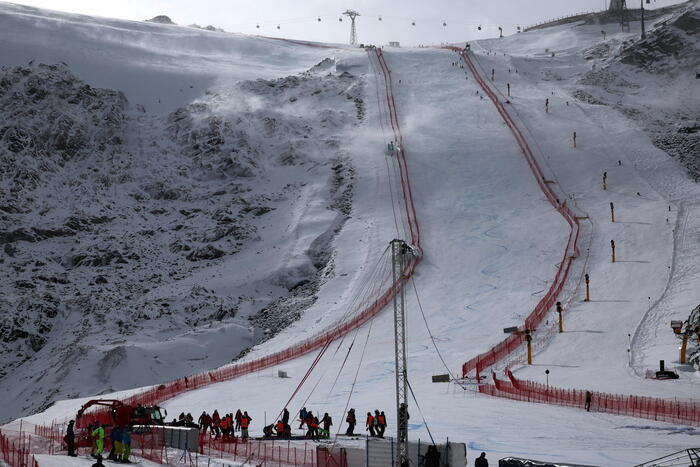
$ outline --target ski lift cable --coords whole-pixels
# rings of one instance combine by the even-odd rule
[[[335,435],[333,444],[330,451],[332,451],[337,443],[337,439],[344,421],[346,420],[344,416],[349,406],[357,381],[359,374],[360,369],[362,365],[368,344],[372,329],[374,321],[374,319],[372,319],[369,324],[367,334],[360,357],[355,374],[348,396],[344,409],[342,413],[343,417],[338,425],[338,430]]]
[[[430,430],[427,422],[424,416],[416,397],[409,380],[407,378],[406,381],[413,399],[420,414],[422,419],[430,438],[433,445],[435,445],[435,441]]]
[[[349,347],[345,358],[342,363],[334,382],[333,386],[326,397],[327,400],[344,367],[350,352],[354,345],[359,329],[357,328]],[[327,372],[330,370],[331,366],[328,366],[323,372],[314,386],[301,406],[304,407],[313,394],[320,383],[324,378]],[[345,335],[339,344],[330,360],[333,360],[341,347],[345,339]],[[384,265],[381,271],[378,275],[380,276],[384,274],[386,268],[388,273],[388,262],[385,261],[380,264]],[[365,296],[370,297],[374,294],[374,290],[367,289]],[[376,283],[375,277],[371,277],[365,282],[370,283]],[[366,303],[366,299],[361,302],[360,309]]]
[[[411,282],[416,298],[417,303],[426,328],[437,354],[441,361],[443,365],[450,375],[451,379],[454,381],[458,381],[444,359],[438,347],[433,334],[428,323],[424,310],[421,303],[415,282],[414,278],[415,277],[411,276]]]
[[[367,301],[367,298],[372,296],[373,289],[368,287],[368,284],[376,283],[375,277],[380,269],[378,266],[384,266],[381,270],[383,275],[383,270],[387,268],[384,259],[390,247],[388,245],[376,264],[370,277],[363,282],[363,287],[359,293],[348,308],[353,309],[358,297],[363,297],[363,301],[359,304],[362,305]],[[333,340],[329,338],[315,359],[283,408],[278,415],[277,419],[279,419],[284,409],[288,407],[291,402],[295,397],[323,356]],[[338,321],[342,322],[349,316],[349,312],[347,310],[344,316]]]

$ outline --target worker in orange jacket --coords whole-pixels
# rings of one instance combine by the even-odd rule
[[[370,413],[372,412],[367,412],[366,425],[366,430],[369,430],[371,438],[376,436],[375,432],[374,421],[374,416]]]
[[[248,433],[249,426],[252,419],[248,414],[246,410],[242,415],[241,422],[241,437],[243,440],[247,440],[249,436]]]
[[[384,433],[386,428],[386,417],[383,411],[380,414],[378,410],[376,411],[375,412],[375,416],[377,423],[377,429],[378,437],[383,438]]]

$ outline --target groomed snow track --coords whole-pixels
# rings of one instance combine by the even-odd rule
[[[571,273],[573,263],[579,256],[578,244],[581,227],[580,221],[567,204],[559,199],[545,177],[541,168],[521,131],[497,94],[479,72],[470,53],[455,47],[445,47],[458,53],[480,86],[492,102],[517,141],[540,188],[548,200],[570,225],[570,232],[564,255],[550,288],[527,318],[522,329],[533,330],[542,322],[546,314],[558,300]],[[590,392],[589,410],[667,422],[700,426],[700,402],[693,400],[669,400],[651,397]],[[493,384],[481,382],[479,392],[493,396],[522,401],[543,403],[585,409],[587,405],[587,390],[557,388],[530,381],[517,379],[509,369],[510,364],[504,368],[508,381],[499,380],[496,373],[492,372]],[[505,361],[524,341],[523,334],[511,334],[508,338],[463,364],[462,373],[465,378],[474,370],[478,381],[484,369]]]
[[[365,308],[327,330],[285,349],[254,360],[225,366],[214,370],[182,378],[155,386],[124,399],[124,403],[130,405],[158,405],[181,394],[272,367],[308,354],[317,350],[323,351],[333,341],[342,337],[371,320],[385,308],[404,284],[412,275],[421,259],[419,226],[415,210],[403,143],[393,92],[391,72],[380,49],[371,47],[368,51],[369,59],[377,61],[384,80],[384,94],[394,139],[398,144],[399,150],[395,151],[395,160],[399,167],[402,197],[410,238],[405,240],[413,247],[415,253],[407,263],[402,275],[403,279],[401,283],[391,284]],[[81,425],[94,421],[107,422],[111,419],[108,410],[97,410],[88,414],[80,421]],[[312,47],[317,44],[304,44]]]

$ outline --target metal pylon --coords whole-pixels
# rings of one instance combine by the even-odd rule
[[[623,31],[629,32],[630,27],[629,20],[629,12],[626,4],[626,0],[610,0],[610,3],[608,11],[616,15]]]
[[[348,16],[351,20],[350,43],[352,45],[356,45],[357,43],[356,23],[355,22],[356,17],[361,15],[357,11],[353,10],[347,10],[341,14]]]
[[[406,344],[405,299],[405,295],[403,286],[407,255],[411,255],[411,250],[404,240],[395,239],[391,242],[392,252],[392,263],[394,294],[393,302],[394,308],[395,354],[396,393],[397,427],[397,455],[395,459],[395,467],[408,466],[408,415],[407,392],[407,367]]]

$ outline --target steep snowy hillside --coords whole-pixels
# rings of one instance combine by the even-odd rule
[[[5,55],[0,73],[0,200],[0,242],[3,246],[0,345],[0,387],[8,397],[0,412],[2,419],[33,411],[59,398],[130,387],[171,378],[227,363],[253,344],[276,333],[314,301],[321,281],[332,272],[333,239],[351,212],[354,168],[347,158],[347,132],[364,121],[363,82],[350,72],[336,69],[332,55],[305,72],[280,78],[241,81],[217,68],[189,71],[194,84],[207,74],[222,79],[190,101],[165,87],[157,94],[170,105],[181,102],[182,106],[162,116],[140,102],[133,60],[123,62],[124,71],[114,76],[100,66],[100,55],[84,55],[82,64],[72,67],[71,55],[55,49],[47,65],[33,61],[22,67],[11,66],[27,43]],[[115,27],[114,22],[71,17],[3,4],[0,16],[2,42],[35,37],[29,31],[46,21],[51,31],[69,36],[77,44],[85,27],[105,32]],[[171,41],[186,41],[192,34],[189,29],[121,22],[121,38],[168,33]],[[267,53],[280,48],[256,39],[207,37],[207,33],[197,33],[202,40],[228,41],[234,54],[262,47]],[[286,46],[287,72],[304,65],[314,54]],[[87,66],[99,84],[109,81],[125,86],[112,90],[92,86],[78,70]],[[163,70],[155,63],[149,70],[171,84],[175,70]],[[116,40],[108,46],[116,50],[130,45]],[[270,52],[270,68],[280,56]],[[245,68],[237,75],[258,75]],[[158,54],[143,44],[144,53]],[[50,54],[36,47],[37,55]]]

